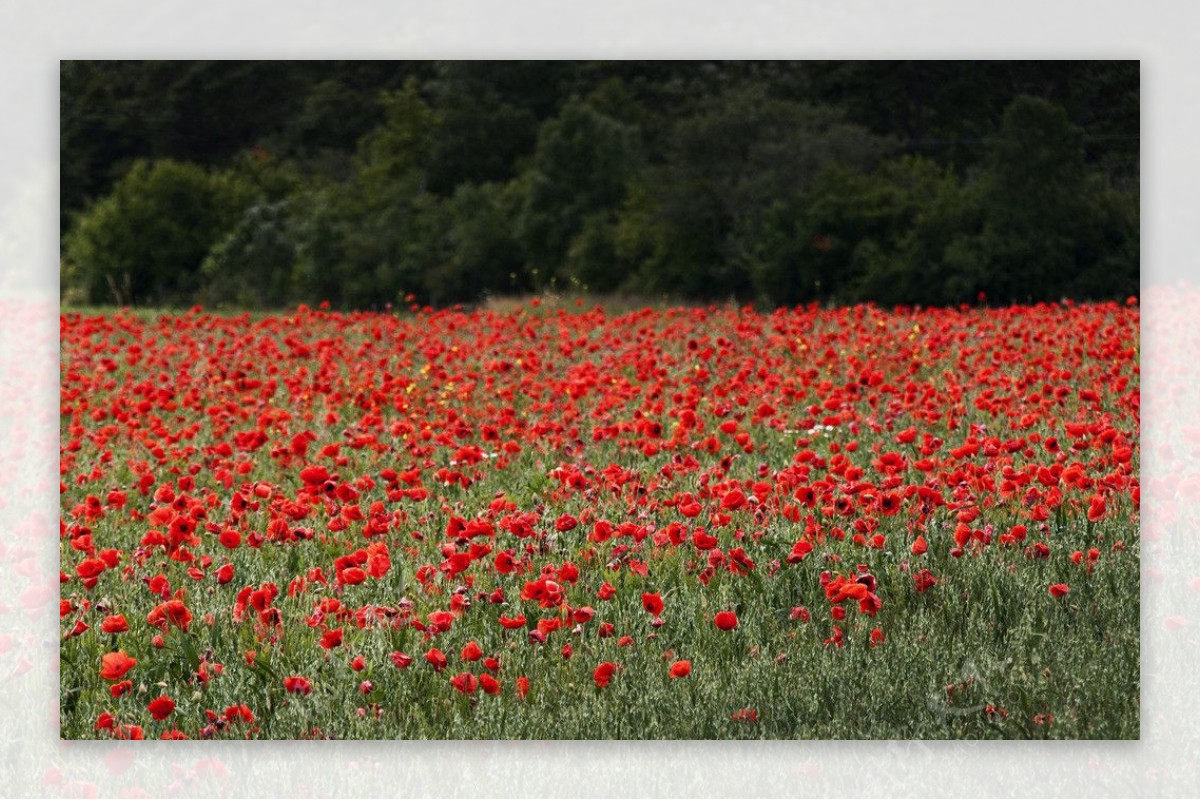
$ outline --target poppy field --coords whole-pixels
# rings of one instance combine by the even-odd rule
[[[622,311],[536,298],[511,307],[345,314],[307,307],[272,315],[155,312],[61,313],[60,731],[64,739],[303,739],[1137,738],[1139,734],[1139,308],[1136,302],[934,309],[674,307]]]

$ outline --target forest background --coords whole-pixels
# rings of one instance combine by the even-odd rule
[[[411,302],[441,306],[507,295],[552,291],[700,302],[735,300],[765,306],[873,302],[888,306],[1119,299],[1139,293],[1139,62],[1133,61],[700,62],[573,61],[63,61],[60,74],[61,294],[63,304],[274,308],[326,302],[337,308],[382,309]]]

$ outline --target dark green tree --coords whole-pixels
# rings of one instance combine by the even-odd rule
[[[263,194],[243,177],[227,172],[210,172],[196,165],[166,161],[139,161],[115,186],[112,193],[91,205],[81,216],[65,241],[62,286],[82,302],[129,304],[187,303],[202,286],[201,263],[210,249],[232,229],[246,209]]]
[[[539,124],[556,113],[563,99],[562,88],[575,68],[573,62],[501,61],[441,61],[434,64],[434,74],[426,85],[430,104],[438,110],[443,121],[430,170],[430,189],[440,195],[449,196],[462,183],[506,182],[516,176],[523,160],[531,155],[536,145]]]
[[[445,258],[426,275],[424,288],[431,303],[444,304],[462,301],[475,301],[488,294],[510,294],[531,289],[525,265],[524,251],[514,234],[521,198],[516,185],[487,183],[480,186],[469,184],[461,185],[452,198],[442,201],[435,213],[444,218]]]
[[[380,100],[385,115],[382,123],[360,139],[350,181],[315,183],[295,208],[296,285],[309,292],[317,292],[319,299],[354,307],[378,307],[422,286],[426,272],[440,263],[442,235],[431,227],[430,209],[438,206],[428,190],[428,170],[436,144],[439,116],[422,100],[415,80],[410,80],[403,89],[384,93]]]
[[[793,304],[815,300],[849,302],[869,300],[890,304],[918,302],[931,295],[940,254],[927,253],[925,259],[914,258],[914,232],[931,226],[934,210],[955,202],[960,186],[951,172],[924,157],[906,156],[884,162],[870,173],[836,164],[826,168],[816,177],[811,190],[791,203],[775,203],[770,209],[761,236],[744,238],[748,245],[741,257],[752,276],[759,299],[778,304]]]
[[[763,237],[793,236],[789,221],[779,216],[800,203],[821,171],[830,164],[845,164],[861,169],[870,167],[892,147],[893,143],[845,120],[838,110],[771,98],[763,86],[754,85],[714,97],[696,114],[680,121],[673,131],[665,163],[648,172],[639,204],[628,210],[653,225],[640,239],[649,254],[641,266],[641,281],[646,290],[697,297],[748,296],[753,292],[752,265],[747,260]],[[640,237],[625,235],[624,241],[637,241]]]
[[[791,61],[380,62],[67,61],[61,66],[61,244],[64,296],[72,300],[268,304],[329,300],[345,307],[378,307],[410,292],[440,304],[551,286],[705,299],[756,298],[767,303],[868,300],[887,303],[958,303],[985,293],[995,302],[1136,294],[1139,274],[1139,63],[1132,61],[821,62]],[[173,164],[151,179],[139,162]],[[196,199],[184,200],[170,186],[195,186]],[[216,224],[204,210],[215,203],[225,209]]]
[[[989,148],[987,169],[981,180],[980,195],[985,221],[980,244],[989,266],[985,289],[990,298],[999,302],[1024,302],[1037,298],[1061,296],[1080,267],[1076,245],[1085,235],[1090,214],[1088,194],[1093,187],[1085,163],[1082,131],[1070,122],[1062,106],[1031,96],[1020,96],[1006,110],[1002,127]]]
[[[581,232],[585,219],[592,215],[615,209],[624,197],[628,180],[639,171],[641,160],[641,148],[637,129],[601,114],[582,101],[572,99],[557,116],[543,124],[527,181],[525,202],[517,223],[518,236],[524,247],[537,286],[548,285],[552,279],[568,280],[574,276],[567,258],[572,239]]]

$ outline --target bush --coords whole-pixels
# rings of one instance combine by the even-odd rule
[[[623,124],[598,112],[580,100],[569,101],[559,115],[542,125],[528,180],[524,206],[517,222],[517,234],[533,266],[546,282],[555,277],[570,279],[571,275],[564,265],[573,240],[581,231],[590,216],[615,209],[625,196],[627,182],[640,168],[642,157],[639,131],[636,127]]]
[[[242,178],[226,172],[209,172],[198,166],[168,160],[144,161],[137,161],[109,195],[96,202],[80,215],[67,237],[64,250],[63,289],[91,303],[114,302],[119,305],[189,303],[202,285],[201,264],[209,250],[235,226],[246,209],[253,203],[259,190]]]
[[[642,237],[650,254],[639,266],[639,280],[645,290],[670,292],[697,298],[745,297],[756,290],[770,302],[788,302],[803,295],[816,282],[807,274],[798,277],[781,294],[775,276],[755,278],[755,272],[775,273],[779,264],[764,267],[755,263],[760,257],[791,263],[812,234],[804,235],[805,221],[795,216],[809,200],[817,176],[832,165],[842,165],[848,170],[866,170],[896,146],[894,141],[847,122],[837,109],[775,99],[762,86],[746,90],[730,91],[703,101],[694,114],[679,120],[668,138],[664,162],[649,169],[639,203],[625,206],[651,225]],[[635,239],[623,230],[622,241]]]
[[[987,168],[981,182],[981,197],[986,217],[982,242],[989,263],[988,296],[1002,302],[1027,302],[1035,298],[1060,296],[1070,278],[1087,266],[1077,263],[1077,245],[1085,236],[1093,210],[1088,207],[1089,183],[1085,162],[1082,130],[1071,124],[1063,107],[1038,98],[1020,95],[1006,110],[1001,130],[989,145]]]
[[[842,302],[870,300],[886,304],[931,302],[945,244],[943,231],[951,215],[958,214],[950,224],[954,231],[959,230],[963,192],[951,173],[926,158],[906,156],[884,162],[871,173],[834,164],[822,170],[813,181],[811,190],[789,202],[776,201],[750,231],[735,237],[744,243],[736,255],[751,277],[761,303],[789,305],[816,300]]]
[[[273,203],[259,203],[249,207],[233,230],[214,246],[201,264],[201,273],[205,281],[205,287],[199,299],[208,304],[230,303],[243,307],[269,308],[282,306],[292,299],[292,271],[297,252],[291,237],[286,200]]]
[[[486,294],[507,294],[530,288],[524,264],[524,251],[513,233],[521,199],[518,185],[488,183],[482,185],[462,184],[451,198],[429,212],[445,216],[446,258],[425,276],[425,288],[431,301],[437,303],[478,300]]]

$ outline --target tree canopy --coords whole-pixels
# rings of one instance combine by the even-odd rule
[[[65,303],[209,304],[264,308],[327,301],[338,307],[379,308],[408,299],[442,305],[527,290],[576,290],[702,301],[733,299],[770,305],[870,301],[890,305],[1118,298],[1137,293],[1139,277],[1139,64],[1131,61],[338,62],[64,61],[61,68],[61,227]]]

